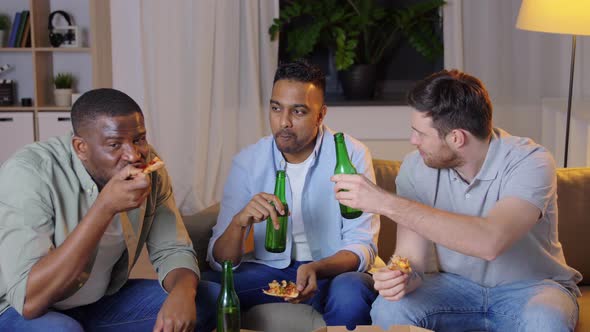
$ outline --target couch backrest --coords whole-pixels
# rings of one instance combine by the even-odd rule
[[[559,239],[562,244],[568,265],[575,268],[587,277],[580,284],[585,285],[590,285],[590,168],[557,169],[559,227]],[[374,165],[377,185],[395,194],[395,178],[399,170],[400,161],[374,160]],[[384,260],[392,254],[395,248],[395,236],[396,224],[389,218],[381,216],[381,228],[378,245],[379,249],[379,254]]]

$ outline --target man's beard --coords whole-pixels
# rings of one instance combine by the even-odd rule
[[[303,149],[305,143],[298,140],[296,135],[290,131],[286,130],[281,130],[274,135],[277,146],[279,150],[283,153],[288,153],[290,154],[295,153]],[[282,137],[280,136],[289,137],[289,142],[285,143],[281,143]]]
[[[426,154],[423,158],[424,162],[428,167],[438,169],[446,169],[455,168],[462,165],[464,163],[461,157],[460,157],[455,153],[451,151],[447,147],[447,149],[440,151],[435,154]]]

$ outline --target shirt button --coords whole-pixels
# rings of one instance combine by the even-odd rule
[[[465,196],[465,198],[469,199],[471,196],[471,194],[467,193]]]

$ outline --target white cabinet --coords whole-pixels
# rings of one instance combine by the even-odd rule
[[[31,112],[0,112],[0,163],[2,163],[23,146],[34,142],[33,113]]]
[[[70,112],[38,112],[39,134],[39,140],[44,141],[51,137],[58,136],[62,136],[67,134],[72,131],[70,116]]]

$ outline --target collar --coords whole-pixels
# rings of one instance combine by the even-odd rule
[[[79,158],[75,152],[72,143],[71,136],[69,136],[70,141],[69,145],[73,168],[75,173],[78,178],[82,188],[85,192],[89,194],[98,191],[98,187],[94,181],[91,177]]]
[[[278,148],[274,139],[272,136],[272,147],[274,155],[275,167],[278,170],[285,170],[287,163],[283,155]],[[325,129],[323,128],[326,127],[322,124],[319,128],[315,143],[314,149],[311,154],[312,158],[311,165],[313,165],[317,159],[322,143],[324,136]]]
[[[501,138],[500,140],[501,133],[498,129],[494,128],[492,131],[491,139],[486,156],[486,158],[480,170],[474,179],[485,181],[494,180],[499,172],[499,165],[502,161],[502,157],[499,152],[501,145]]]

